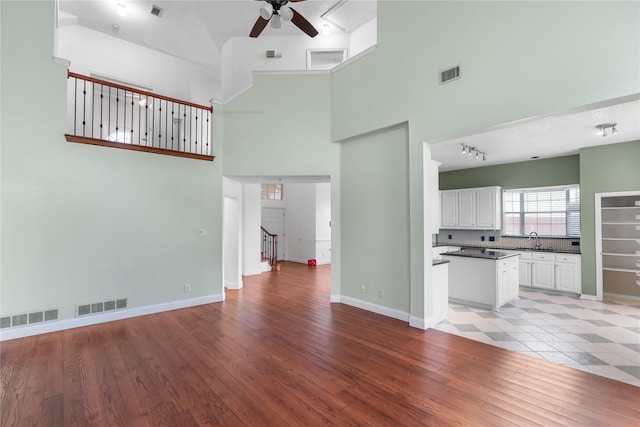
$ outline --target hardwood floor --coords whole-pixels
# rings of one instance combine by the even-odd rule
[[[245,278],[243,290],[227,292],[226,302],[179,310],[1,343],[1,426],[81,426],[85,425],[156,426],[238,426],[253,425],[276,426],[361,425],[366,426],[529,425],[632,426],[640,420],[640,390],[633,386],[435,330],[421,331],[401,322],[341,304],[329,304],[329,267],[284,263],[280,271]]]

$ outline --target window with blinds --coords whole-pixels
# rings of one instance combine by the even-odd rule
[[[558,237],[580,237],[580,189],[578,184],[569,186],[503,190],[503,206],[504,218],[503,233],[508,236],[526,236],[535,231],[539,236]]]

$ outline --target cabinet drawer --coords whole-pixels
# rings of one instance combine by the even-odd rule
[[[555,257],[555,261],[558,262],[567,263],[571,263],[578,264],[580,260],[580,256],[572,255],[560,254],[556,254]]]
[[[553,262],[556,256],[552,253],[532,253],[531,258],[534,260],[544,261],[548,261]]]
[[[518,264],[518,257],[510,257],[505,259],[499,260],[498,264],[498,268],[502,270],[509,268]]]

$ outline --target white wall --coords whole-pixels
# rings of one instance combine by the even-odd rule
[[[261,189],[260,184],[243,184],[243,270],[243,275],[254,275],[262,273],[260,256],[261,246],[260,235],[261,215]]]
[[[88,75],[94,73],[151,89],[156,93],[167,96],[208,106],[210,98],[220,98],[221,90],[219,77],[209,71],[173,56],[156,51],[77,25],[57,27],[55,52],[56,56],[70,61],[70,69],[77,73]]]
[[[224,197],[223,204],[223,274],[224,286],[229,289],[238,289],[242,287],[242,281],[243,235],[242,231],[243,193],[243,184],[223,176],[223,193]]]
[[[315,258],[319,264],[327,264],[331,262],[331,187],[330,183],[316,183],[315,217],[316,221],[315,228],[315,237],[316,241],[315,254]]]
[[[350,42],[349,57],[355,56],[367,49],[377,44],[377,19],[376,17],[355,30],[350,36]]]

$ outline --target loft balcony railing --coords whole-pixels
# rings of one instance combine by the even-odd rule
[[[67,141],[132,150],[212,161],[211,130],[213,108],[179,100],[147,91],[86,76],[68,71],[68,123],[69,133],[65,134]]]

